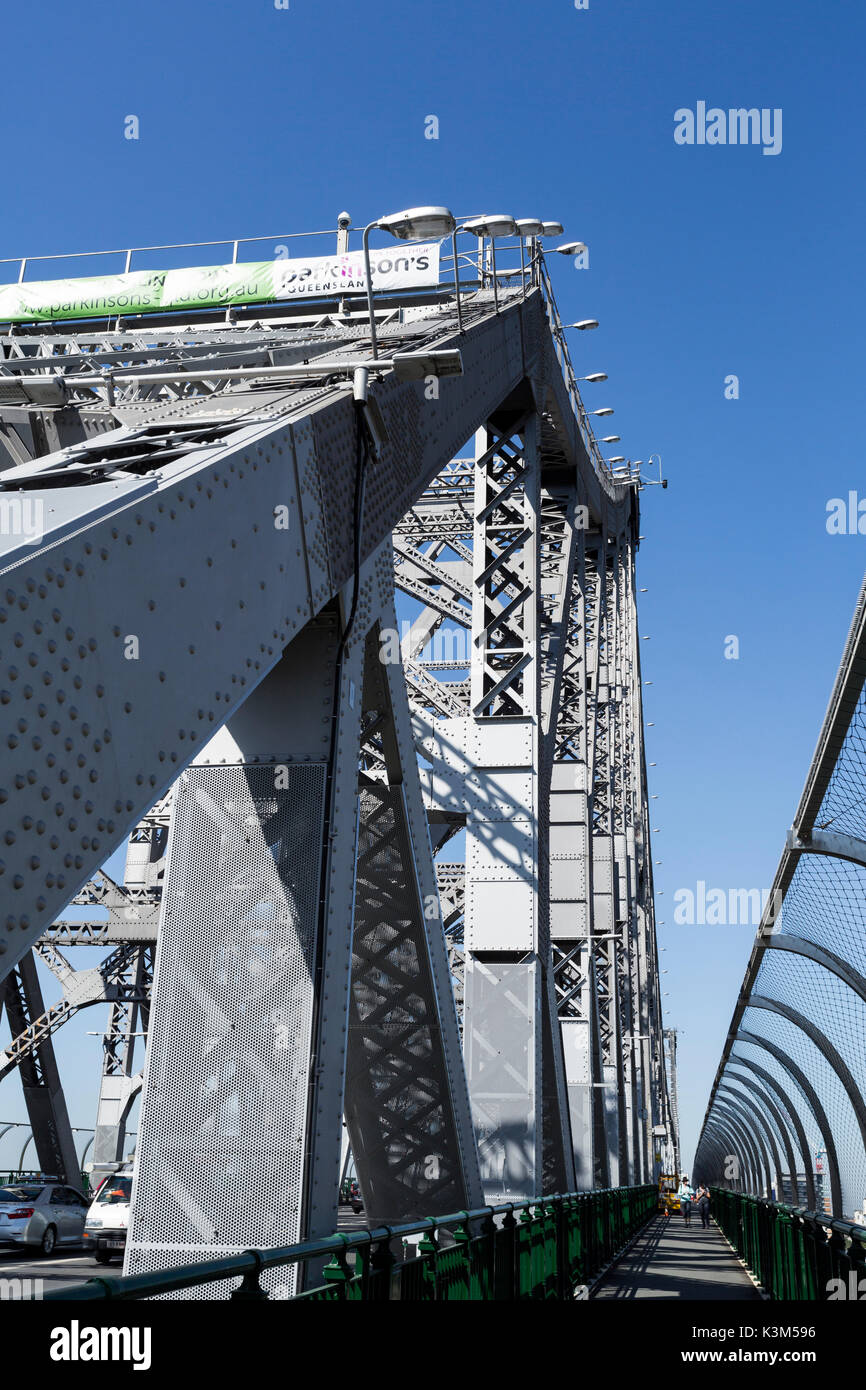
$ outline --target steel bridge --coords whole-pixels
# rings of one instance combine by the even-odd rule
[[[93,1155],[98,1173],[122,1157],[129,1108],[142,1086],[128,1273],[326,1236],[335,1230],[344,1120],[370,1221],[391,1223],[559,1192],[650,1184],[675,1144],[658,982],[634,575],[641,468],[604,459],[579,391],[542,246],[556,225],[496,219],[460,225],[432,210],[378,224],[407,247],[403,260],[361,241],[343,216],[316,263],[298,240],[285,263],[231,265],[159,276],[133,268],[131,251],[113,281],[42,282],[22,260],[18,285],[0,293],[0,433],[2,534],[3,896],[0,967],[11,1040],[0,1073],[20,1072],[41,1167],[68,1174],[78,1168],[53,1046],[57,1030],[82,1007],[110,1004]],[[106,947],[99,968],[74,970],[67,951],[78,943]],[[62,1000],[46,1009],[35,967],[40,959],[62,984]],[[101,867],[128,840],[123,882]],[[64,920],[67,904],[94,909],[89,921]]]
[[[699,1279],[690,1238],[655,1213],[658,1174],[680,1169],[675,1030],[663,1027],[654,913],[635,577],[642,467],[600,449],[565,339],[556,303],[543,242],[559,225],[420,209],[282,244],[277,259],[222,264],[165,271],[133,269],[133,257],[194,248],[125,249],[117,274],[62,282],[26,278],[0,290],[0,545],[0,697],[3,725],[0,993],[12,1034],[0,1075],[20,1074],[40,1168],[70,1179],[79,1166],[53,1046],[56,1033],[84,1007],[109,1005],[92,1157],[97,1178],[124,1157],[131,1106],[141,1097],[123,1295],[352,1298],[573,1297],[693,1297],[821,1297],[822,1277],[864,1267],[866,1185],[864,883],[866,588],[863,592],[815,757],[747,971],[697,1149],[695,1179],[712,1183],[719,1229],[699,1237],[717,1277]],[[348,1143],[363,1194],[367,1232],[334,1236]],[[99,965],[76,970],[67,955],[76,944],[105,948]],[[46,1008],[36,962],[56,975],[62,996]],[[112,879],[104,864],[126,842],[125,872]]]

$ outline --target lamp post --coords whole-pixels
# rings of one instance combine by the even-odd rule
[[[514,219],[506,215],[489,215],[470,219],[462,225],[462,229],[478,237],[480,244],[486,236],[490,238],[491,248],[491,259],[495,312],[499,313],[498,292],[496,276],[495,239],[499,237],[516,235],[517,227]]]
[[[413,208],[385,216],[372,222],[365,227],[362,238],[371,340],[371,354],[374,361],[378,356],[378,348],[373,303],[372,271],[370,262],[369,241],[370,232],[374,229],[384,230],[399,240],[418,240],[431,237],[440,238],[453,233],[456,224],[453,215],[448,208],[439,205]]]

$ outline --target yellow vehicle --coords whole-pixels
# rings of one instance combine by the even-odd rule
[[[676,1194],[679,1186],[679,1180],[676,1175],[662,1174],[659,1177],[659,1190],[658,1205],[659,1211],[669,1214],[680,1211],[680,1201]]]

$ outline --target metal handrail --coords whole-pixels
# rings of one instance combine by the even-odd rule
[[[603,1198],[614,1196],[620,1201],[633,1197],[646,1199],[647,1211],[655,1210],[656,1188],[650,1184],[633,1188],[602,1189],[534,1198],[521,1202],[508,1202],[395,1225],[384,1225],[355,1232],[340,1232],[327,1237],[269,1249],[252,1249],[218,1259],[193,1263],[179,1268],[115,1278],[97,1277],[44,1294],[45,1301],[83,1301],[130,1300],[161,1295],[233,1278],[243,1278],[247,1291],[236,1290],[235,1297],[266,1297],[265,1291],[257,1289],[258,1276],[265,1270],[333,1256],[344,1260],[348,1252],[361,1252],[413,1235],[429,1236],[438,1231],[465,1232],[478,1223],[490,1223],[495,1217],[531,1219],[530,1211],[561,1210],[567,1203],[572,1208],[581,1203],[599,1209]],[[257,1292],[249,1292],[249,1281],[255,1281]]]
[[[752,1275],[772,1300],[821,1300],[830,1296],[830,1286],[841,1281],[844,1287],[850,1275],[854,1277],[858,1297],[866,1267],[866,1227],[754,1195],[713,1187],[711,1191],[717,1223]]]
[[[502,238],[500,254],[520,251],[520,265],[511,268],[498,264],[495,270],[495,282],[491,271],[482,270],[483,250],[480,243],[477,253],[458,252],[456,268],[453,253],[446,249],[449,238],[441,238],[443,253],[440,260],[440,273],[444,284],[453,278],[455,283],[458,323],[460,318],[460,289],[472,289],[502,280],[510,283],[519,277],[524,298],[529,287],[536,285],[540,288],[557,358],[584,444],[598,474],[609,483],[622,483],[630,480],[614,477],[612,470],[600,451],[580,393],[542,248],[537,238],[528,238],[530,254],[526,257],[527,242],[523,237]],[[72,253],[54,253],[38,256],[0,258],[0,265],[19,265],[18,284],[23,283],[28,264],[120,255],[125,258],[124,273],[129,272],[134,254],[166,250],[180,250],[223,246],[232,248],[232,264],[237,263],[239,248],[243,245],[267,241],[280,243],[298,239],[336,235],[340,249],[340,236],[361,228],[348,227],[278,235],[267,235],[132,247]],[[475,270],[479,278],[460,282],[459,268],[461,264]]]
[[[576,417],[578,421],[583,441],[597,472],[611,482],[617,482],[609,465],[601,453],[579,391],[576,376],[565,339],[565,335],[544,256],[539,253],[538,260],[540,285],[556,354]]]

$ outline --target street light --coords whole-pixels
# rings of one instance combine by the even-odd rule
[[[575,329],[581,331],[587,331],[595,329],[599,327],[599,322],[594,319],[584,319],[586,320],[577,321],[573,323],[562,325],[567,329]]]
[[[369,250],[369,235],[374,228],[385,231],[397,239],[408,240],[443,237],[453,233],[456,224],[453,215],[448,208],[439,205],[413,208],[385,216],[372,222],[365,227],[362,242],[364,259],[371,341],[371,354],[374,360],[378,357],[378,348],[373,303],[372,275]],[[458,271],[455,264],[455,278]]]
[[[563,230],[562,224],[557,221],[546,221],[530,218],[515,219],[515,227],[520,240],[521,266],[525,287],[525,266],[524,243],[528,238],[541,238],[561,235]],[[535,269],[536,256],[533,251],[532,263],[533,277]]]
[[[529,238],[536,238],[544,235],[544,224],[540,219],[524,218],[515,220],[515,226],[518,234],[520,247],[521,272],[524,300],[526,292],[525,254],[524,250],[525,240]],[[535,259],[533,253],[533,269]]]
[[[449,209],[441,206],[429,206],[414,208],[384,217],[372,225],[388,232],[396,238],[403,240],[422,240],[442,237],[451,233],[455,225],[455,219]]]
[[[515,220],[507,215],[499,214],[497,215],[487,215],[470,219],[462,224],[463,230],[468,231],[479,237],[488,236],[492,238],[516,235],[517,231]]]
[[[514,219],[506,215],[487,215],[470,219],[462,224],[462,229],[476,236],[481,243],[485,237],[490,237],[492,271],[495,311],[499,313],[498,292],[496,277],[495,238],[517,235],[517,225]]]
[[[574,255],[579,254],[587,249],[586,244],[580,241],[575,241],[571,242],[567,242],[562,245],[553,249],[559,254],[568,255]]]
[[[613,456],[607,460],[609,465],[614,464],[620,464],[625,462],[625,456]]]
[[[599,417],[608,417],[614,414],[613,408],[606,407],[591,411],[589,414]]]
[[[601,442],[608,444],[617,442],[621,442],[621,437],[618,435],[610,435],[602,438]]]
[[[608,375],[605,373],[594,373],[584,376],[576,377],[576,380],[592,383],[608,381]]]

